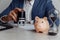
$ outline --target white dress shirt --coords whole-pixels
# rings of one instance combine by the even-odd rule
[[[35,0],[31,0],[30,2],[26,0],[24,2],[24,7],[23,8],[26,14],[26,19],[27,21],[31,21],[31,14],[33,5]]]

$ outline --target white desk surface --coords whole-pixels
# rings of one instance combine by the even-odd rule
[[[25,29],[19,28],[14,28],[12,29],[7,30],[3,31],[0,31],[0,40],[60,40],[60,33],[59,31],[58,35],[54,36],[44,35],[46,34],[37,33],[33,31],[23,30]]]

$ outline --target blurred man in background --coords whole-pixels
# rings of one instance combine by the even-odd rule
[[[12,1],[8,8],[5,9],[0,15],[1,18],[2,16],[6,15],[8,16],[5,16],[3,22],[5,20],[6,22],[7,20],[7,22],[12,20],[15,21],[17,20],[17,14],[15,10],[19,11],[20,13],[23,9],[25,11],[26,15],[26,17],[27,21],[34,20],[37,15],[38,17],[43,18],[45,16],[48,18],[49,24],[54,27],[54,26],[50,18],[49,17],[49,12],[53,12],[51,13],[56,17],[55,21],[56,19],[55,24],[58,28],[59,24],[59,18],[58,18],[56,13],[54,13],[56,9],[54,7],[51,0],[12,0]],[[52,32],[56,32],[57,31],[57,27],[56,29]],[[7,18],[8,19],[6,19],[6,18]],[[51,24],[52,24],[53,25],[51,25]]]

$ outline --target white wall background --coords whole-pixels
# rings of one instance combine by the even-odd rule
[[[57,9],[60,11],[60,0],[52,0],[54,5],[56,8]]]
[[[12,0],[0,0],[0,13],[5,9],[8,7]]]
[[[8,6],[11,2],[13,0],[0,0],[0,14],[7,6],[8,8]],[[54,5],[56,8],[57,9],[60,11],[60,0],[52,0]]]

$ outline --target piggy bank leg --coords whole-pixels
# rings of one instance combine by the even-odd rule
[[[39,33],[39,31],[40,30],[36,29],[36,32]]]
[[[48,30],[46,30],[42,33],[47,34],[48,34]]]
[[[36,28],[36,32],[38,33],[42,33],[40,29],[41,28]]]

